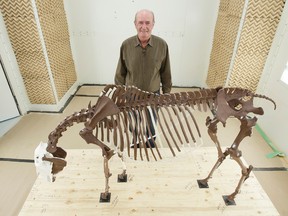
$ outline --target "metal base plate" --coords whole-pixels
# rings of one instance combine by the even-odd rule
[[[103,203],[109,203],[110,202],[111,194],[112,193],[108,193],[106,198],[104,200],[103,195],[106,193],[101,193],[100,196],[100,201],[98,202]]]
[[[226,205],[226,206],[235,205],[236,205],[236,202],[235,201],[228,198],[230,196],[224,195],[222,196],[224,201]]]
[[[119,173],[117,182],[127,182],[127,174],[124,175],[120,174]]]
[[[203,183],[202,180],[197,180],[198,186],[200,188],[209,188],[209,187],[208,183]]]

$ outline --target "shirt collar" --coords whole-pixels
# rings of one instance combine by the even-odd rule
[[[136,34],[136,40],[135,47],[140,46],[141,46],[141,44],[139,39]],[[153,39],[151,38],[153,38],[152,34],[149,40],[147,45],[151,45],[149,46],[153,47]]]

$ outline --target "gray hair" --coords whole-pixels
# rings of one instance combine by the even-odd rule
[[[144,9],[140,10],[136,12],[134,22],[136,22],[137,16],[140,12],[144,12],[144,11],[152,14],[153,19],[153,23],[155,23],[155,17],[153,11],[147,9]]]

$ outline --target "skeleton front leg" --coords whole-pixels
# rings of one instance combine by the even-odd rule
[[[95,137],[92,132],[94,131],[84,128],[84,129],[80,131],[80,136],[88,143],[92,143],[97,145],[102,149],[102,153],[104,161],[104,166],[105,184],[105,192],[100,194],[100,202],[110,202],[111,193],[109,193],[109,178],[111,175],[108,164],[109,159],[114,155],[114,150],[111,149]]]
[[[109,179],[112,174],[110,173],[109,164],[109,159],[104,154],[104,159],[103,163],[104,167],[105,183],[105,192],[103,193],[101,193],[100,198],[100,202],[110,202],[111,194],[109,191]]]
[[[96,145],[100,147],[102,151],[102,155],[107,157],[108,161],[114,154],[114,150],[109,148],[109,147],[102,142],[93,135],[93,130],[86,128],[85,128],[81,130],[79,134],[85,140],[87,144],[89,144],[91,143]]]

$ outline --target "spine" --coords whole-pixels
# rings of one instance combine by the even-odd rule
[[[89,118],[91,118],[93,114],[90,104],[89,103],[89,108],[85,109],[83,109],[79,112],[77,112],[69,116],[68,116],[49,134],[48,139],[48,148],[51,149],[56,149],[57,144],[59,139],[62,135],[62,133],[66,131],[68,127],[72,127],[75,122],[77,123],[81,123],[84,122]]]

